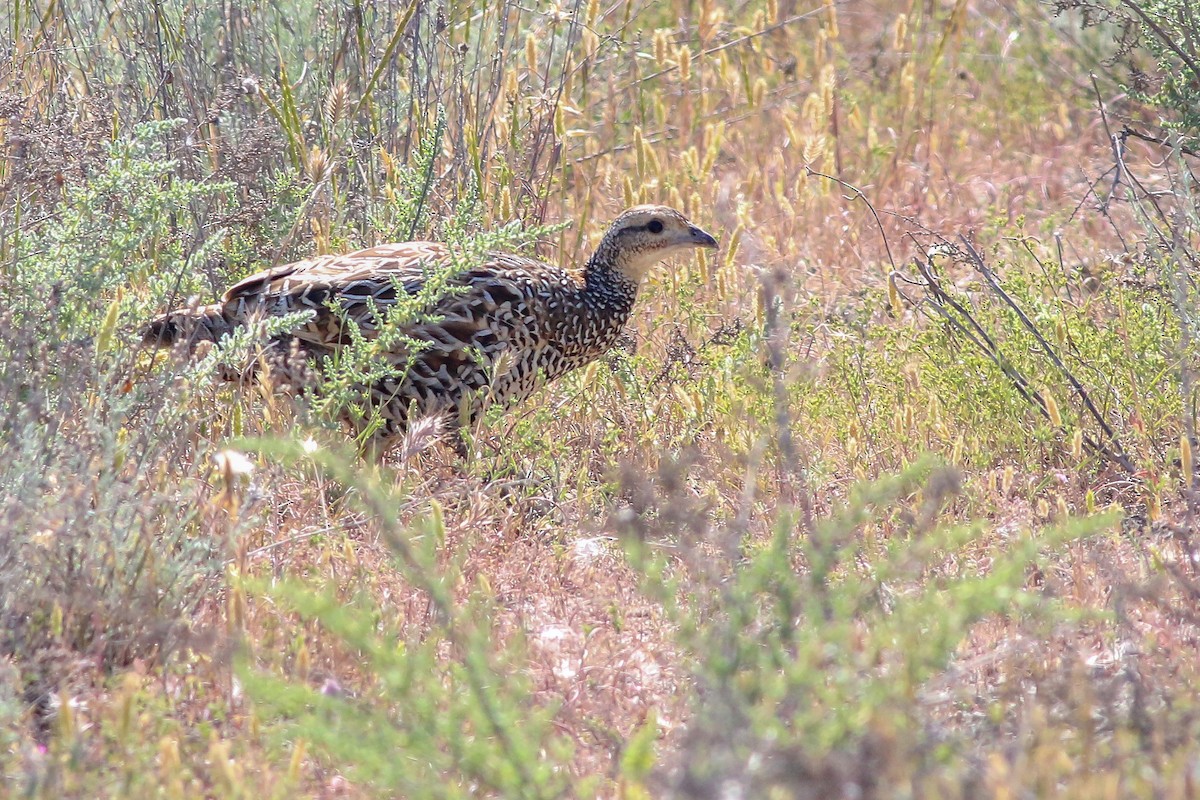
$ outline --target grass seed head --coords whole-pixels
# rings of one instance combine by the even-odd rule
[[[836,40],[839,36],[839,32],[837,10],[834,0],[824,0],[824,6],[826,21],[830,40]]]
[[[507,222],[513,218],[513,205],[510,187],[506,185],[501,190],[499,202],[499,217],[502,221]]]
[[[516,104],[520,98],[519,84],[517,75],[515,70],[511,69],[505,72],[503,83],[504,88],[503,91],[506,102],[510,104]]]
[[[893,49],[898,53],[904,52],[907,42],[907,15],[903,13],[898,15],[893,27],[892,44]]]
[[[1191,490],[1194,480],[1194,456],[1193,447],[1189,436],[1185,431],[1180,438],[1181,467],[1183,472],[1184,484]]]
[[[904,309],[901,301],[901,297],[896,282],[896,272],[891,272],[888,277],[888,297],[889,303],[893,316],[897,318],[901,317]]]
[[[307,752],[307,745],[306,741],[302,739],[297,739],[293,745],[293,749],[289,763],[287,774],[288,783],[294,786],[298,784],[301,776],[301,771]]]
[[[527,34],[525,46],[525,53],[526,65],[530,72],[535,73],[538,71],[538,48],[537,39],[534,33],[531,32]]]
[[[766,79],[760,76],[755,81],[750,100],[752,108],[762,108],[763,103],[767,90],[767,84]]]
[[[159,741],[158,750],[158,761],[159,773],[164,779],[177,776],[182,766],[178,740],[171,736],[165,736]]]
[[[600,37],[592,30],[588,28],[582,32],[580,39],[581,47],[585,60],[590,60],[598,53],[600,45]]]
[[[644,177],[646,173],[645,149],[642,130],[640,126],[635,126],[633,134],[633,144],[635,151],[636,158],[637,172],[639,178]]]
[[[328,153],[320,147],[312,146],[305,163],[305,173],[313,185],[318,185],[322,183],[329,177],[331,170],[331,163]]]
[[[1063,423],[1059,408],[1055,399],[1047,390],[1043,392],[1047,411],[1051,424],[1056,428],[1061,428]]]
[[[338,81],[331,88],[326,96],[323,110],[328,127],[333,128],[346,117],[350,104],[349,87],[344,81]]]
[[[681,45],[676,51],[676,58],[679,68],[680,77],[681,81],[686,82],[690,81],[691,75],[691,53],[690,48],[685,45]]]

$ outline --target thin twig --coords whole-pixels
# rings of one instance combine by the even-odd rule
[[[984,278],[994,293],[1004,301],[1013,311],[1026,329],[1034,336],[1046,356],[1068,381],[1090,415],[1096,422],[1113,447],[1114,460],[1129,473],[1136,473],[1136,466],[1122,448],[1113,430],[1094,403],[1084,386],[1066,366],[1035,324],[1015,300],[1004,290],[995,274],[985,263],[982,258],[963,235],[960,239],[971,263]]]
[[[888,259],[893,271],[897,268],[895,263],[886,234],[879,215],[874,207],[863,192],[855,186],[839,178],[813,170],[807,163],[804,168],[807,175],[811,177],[819,177],[833,182],[854,193],[853,197],[846,198],[852,200],[857,199],[862,201],[870,210],[880,234]]]
[[[1130,138],[1135,138],[1147,142],[1165,146],[1189,156],[1200,158],[1200,152],[1172,141],[1165,137],[1156,137],[1134,129],[1126,125],[1118,135],[1123,140]]]

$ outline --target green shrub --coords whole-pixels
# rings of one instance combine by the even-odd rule
[[[394,555],[394,566],[409,584],[429,598],[433,621],[427,625],[392,625],[376,599],[350,604],[321,588],[292,581],[270,584],[250,581],[247,587],[253,594],[299,616],[307,625],[315,625],[355,656],[367,678],[366,686],[312,685],[304,668],[292,677],[269,673],[255,665],[255,647],[248,647],[238,674],[255,706],[278,738],[309,743],[324,757],[382,796],[544,798],[572,796],[584,790],[570,781],[566,769],[573,748],[552,724],[553,708],[537,707],[528,681],[522,676],[520,647],[496,642],[490,603],[480,592],[463,605],[450,592],[460,576],[438,556],[446,537],[441,511],[436,505],[423,518],[404,526],[397,515],[408,490],[385,483],[376,472],[344,454],[273,441],[250,444],[262,452],[311,465],[347,489],[350,502],[370,515]]]
[[[208,481],[212,476],[211,449],[196,446],[200,432],[220,411],[180,394],[181,387],[203,385],[214,373],[215,357],[176,377],[154,375],[126,332],[170,296],[197,289],[198,263],[220,247],[220,235],[186,248],[175,221],[179,207],[222,200],[227,187],[177,179],[160,141],[172,124],[143,125],[133,137],[113,143],[105,168],[67,197],[47,224],[12,240],[7,307],[0,319],[0,621],[0,647],[13,658],[29,693],[42,699],[67,679],[79,654],[89,653],[107,670],[139,660],[151,663],[167,659],[190,638],[192,613],[221,581],[229,529],[223,513],[209,510]]]
[[[1085,26],[1106,23],[1118,26],[1120,30],[1113,61],[1128,61],[1128,73],[1121,80],[1131,96],[1159,112],[1157,123],[1167,130],[1178,132],[1186,144],[1194,148],[1200,141],[1200,21],[1193,4],[1188,0],[1055,0],[1054,6],[1060,12],[1081,10]],[[1142,56],[1149,56],[1155,67],[1153,75],[1145,71]]]
[[[1112,525],[1114,518],[1066,519],[1059,526],[1025,534],[993,554],[989,571],[979,572],[957,558],[988,529],[985,523],[948,525],[938,522],[944,505],[961,490],[959,473],[924,460],[899,475],[855,487],[843,508],[807,524],[801,508],[775,518],[773,539],[756,548],[741,543],[738,525],[712,527],[703,506],[681,491],[687,464],[666,465],[654,488],[630,485],[625,490],[640,500],[638,512],[621,515],[629,553],[646,577],[646,589],[667,609],[692,660],[696,688],[692,719],[677,751],[657,769],[656,780],[676,797],[886,796],[890,771],[920,793],[920,779],[969,778],[972,740],[938,732],[923,704],[926,683],[944,672],[976,623],[989,616],[1051,620],[1064,617],[1055,602],[1028,585],[1029,572],[1064,544]],[[677,539],[685,569],[679,569],[654,545],[665,535]],[[892,531],[886,538],[876,535],[883,525]]]

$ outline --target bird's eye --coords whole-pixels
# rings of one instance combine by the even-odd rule
[[[646,225],[648,231],[655,234],[661,233],[663,231],[664,227],[663,223],[659,220],[653,220]]]

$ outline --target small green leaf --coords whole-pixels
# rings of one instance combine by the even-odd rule
[[[656,715],[652,708],[648,714],[644,724],[633,733],[627,743],[621,759],[621,775],[629,780],[640,781],[648,775],[655,762],[655,747],[659,734]]]

